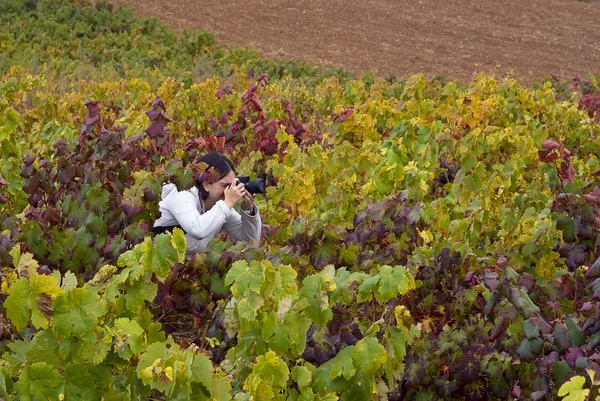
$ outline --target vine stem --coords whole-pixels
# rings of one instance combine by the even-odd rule
[[[573,206],[570,198],[566,192],[566,191],[563,185],[561,176],[560,175],[558,166],[556,162],[556,160],[554,160],[554,164],[559,181],[561,192],[566,196],[570,211],[571,215],[573,215]]]
[[[133,380],[131,374],[129,377],[130,380],[135,386],[143,397],[148,401],[152,400],[146,396],[145,395],[139,386],[136,381]]]

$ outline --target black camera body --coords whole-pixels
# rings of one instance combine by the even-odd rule
[[[250,176],[240,176],[236,178],[240,181],[240,183],[244,184],[246,190],[251,194],[264,194],[266,191],[266,186],[265,182],[263,178],[259,178],[255,180],[250,180]]]

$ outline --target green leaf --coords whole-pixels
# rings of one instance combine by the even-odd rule
[[[541,353],[542,349],[543,341],[538,338],[528,339],[524,338],[521,343],[516,352],[522,360],[526,361],[530,361],[534,359]]]
[[[554,328],[553,335],[555,343],[561,351],[565,351],[574,346],[572,342],[571,336],[568,330],[561,324],[556,324]]]
[[[526,289],[521,287],[517,288],[515,287],[511,287],[509,292],[510,294],[510,299],[513,304],[522,314],[525,318],[529,318],[530,314],[535,313],[539,313],[540,311],[539,307],[532,302],[528,294]]]
[[[370,377],[387,362],[388,357],[384,347],[374,338],[364,338],[356,343],[353,358],[354,363],[358,370],[363,373],[366,377]]]
[[[212,369],[213,369],[211,361],[206,357],[200,354],[196,355],[189,354],[186,366],[187,370],[186,373],[190,381],[195,383],[199,383],[203,385],[207,392],[210,390],[212,383],[211,384],[212,376]]]
[[[153,343],[147,347],[146,351],[141,355],[136,369],[137,375],[145,385],[149,385],[162,391],[164,391],[167,387],[167,383],[163,382],[150,371],[148,373],[148,368],[162,361],[166,361],[169,357],[170,353],[167,347],[168,343]],[[174,346],[170,343],[172,348]]]
[[[376,293],[376,298],[378,302],[385,302],[400,295],[404,295],[409,289],[414,288],[414,280],[404,267],[398,266],[393,267],[386,265],[380,267],[379,272],[380,277],[379,280],[379,286]]]
[[[301,355],[306,346],[306,334],[310,327],[311,321],[303,315],[293,310],[285,314],[284,322],[280,322],[275,313],[270,313],[266,315],[262,321],[262,334],[263,338],[273,350],[280,354],[286,354],[290,349],[295,356]]]
[[[213,379],[211,382],[211,386],[210,390],[211,400],[218,401],[231,401],[231,386],[230,382],[226,379],[218,379],[220,380]]]
[[[147,344],[151,344],[155,342],[165,342],[166,340],[166,336],[164,332],[162,330],[162,324],[158,323],[152,323],[148,326],[147,331],[146,338]]]
[[[28,279],[23,278],[16,281],[8,290],[8,296],[4,304],[7,312],[7,316],[18,330],[27,326],[30,320],[36,328],[40,328],[47,329],[49,324],[48,320],[43,314],[38,305],[38,302],[42,296],[46,296],[50,298],[61,292],[56,278],[51,276],[35,274]]]
[[[557,385],[561,385],[566,382],[567,378],[573,375],[573,371],[565,360],[561,360],[552,364],[552,372],[554,381]]]
[[[27,351],[27,363],[30,364],[37,362],[44,362],[56,368],[60,367],[60,361],[58,357],[59,343],[52,333],[49,331],[44,331],[37,333],[31,342],[31,347]]]
[[[140,280],[126,289],[125,304],[128,310],[134,313],[139,313],[145,306],[146,301],[150,302],[154,300],[156,296],[158,287],[156,283],[144,280]]]
[[[157,278],[162,282],[169,273],[171,268],[179,259],[178,253],[171,243],[171,236],[168,234],[159,234],[154,239],[154,245],[151,239],[147,237],[141,245],[141,249],[142,253],[141,262],[144,268],[156,274]]]
[[[61,287],[64,291],[68,291],[77,287],[78,282],[76,277],[74,273],[70,271],[69,271],[67,272],[66,272],[62,280]]]
[[[540,336],[540,331],[538,326],[528,319],[524,322],[523,326],[523,330],[527,339],[532,339],[541,337]]]
[[[299,300],[297,306],[298,310],[304,310],[308,316],[317,326],[321,327],[333,317],[333,313],[329,306],[329,300],[326,291],[322,291],[322,277],[319,275],[312,275],[304,278],[301,289],[299,293]]]
[[[390,340],[395,356],[394,361],[402,362],[406,356],[406,346],[410,337],[410,334],[404,330],[396,327],[390,326],[388,330],[389,330]]]
[[[38,362],[30,365],[25,365],[22,370],[19,379],[15,385],[15,389],[21,397],[21,401],[46,400],[53,401],[59,399],[59,393],[60,387],[63,383],[63,378],[55,368],[43,362]]]
[[[85,288],[73,288],[73,289],[56,297],[54,301],[53,329],[58,335],[66,337],[71,335],[78,336],[87,330],[92,329],[97,323],[100,317],[106,313],[106,302],[102,299],[92,290]]]
[[[281,279],[281,287],[284,294],[291,295],[297,294],[298,291],[297,282],[296,282],[298,274],[292,266],[288,265],[279,265],[277,269]]]
[[[360,303],[369,301],[373,299],[373,293],[376,288],[380,278],[379,273],[377,275],[367,278],[359,285],[357,301]]]
[[[142,336],[144,332],[143,328],[135,321],[125,318],[121,318],[114,321],[114,327],[116,330],[114,341],[114,347],[118,354],[124,359],[129,360],[132,355],[140,353],[143,348],[144,340]]]
[[[292,377],[297,383],[299,388],[302,389],[310,385],[312,381],[312,375],[310,371],[304,366],[295,366],[292,370]]]
[[[289,377],[289,371],[286,363],[278,357],[276,353],[272,351],[268,351],[266,354],[258,356],[255,364],[252,370],[252,375],[259,378],[262,382],[271,386],[277,389],[281,389],[285,388]]]
[[[112,337],[110,336],[104,338],[98,333],[93,333],[95,334],[88,339],[87,338],[81,343],[78,354],[84,361],[94,363],[92,364],[98,365],[102,363],[107,357],[112,347]]]
[[[139,245],[133,249],[126,252],[120,255],[117,261],[119,267],[129,267],[129,281],[132,283],[138,280],[144,273],[145,269],[141,262],[142,254],[142,247]],[[120,282],[124,282],[127,277],[126,277]],[[144,243],[151,240],[148,238]]]
[[[371,398],[367,386],[363,385],[363,384],[359,382],[357,383],[349,383],[343,392],[341,398],[340,396],[340,401],[367,401]]]
[[[335,357],[332,362],[331,366],[330,377],[332,379],[342,376],[347,380],[350,380],[356,374],[357,370],[354,364],[353,360],[354,350],[355,346],[348,346],[340,351]]]
[[[86,207],[97,215],[103,215],[107,206],[110,194],[107,190],[100,187],[96,187],[94,186],[87,192],[85,202]]]
[[[174,228],[174,229],[171,235],[171,244],[176,251],[178,255],[178,262],[183,263],[185,259],[186,247],[186,241],[184,231],[178,228]]]
[[[96,378],[92,373],[93,367],[77,364],[69,364],[64,367],[65,373],[65,387],[64,394],[65,400],[83,401],[94,400],[98,400],[102,398],[102,388],[97,385]],[[108,375],[109,373],[108,368],[102,367]]]
[[[574,242],[577,234],[576,229],[576,225],[572,218],[568,216],[558,216],[556,219],[556,228],[562,232],[564,242]]]
[[[5,110],[4,117],[4,123],[8,132],[12,132],[20,125],[21,117],[21,116],[18,111],[10,107]]]
[[[567,382],[563,384],[560,388],[558,392],[558,396],[563,397],[564,395],[563,401],[585,401],[590,391],[589,389],[583,389],[586,379],[582,376],[574,376]]]
[[[567,326],[573,347],[578,347],[582,346],[585,342],[585,335],[581,331],[578,325],[569,317],[566,321]]]
[[[16,245],[9,253],[13,258],[13,263],[18,273],[20,278],[27,278],[31,277],[37,273],[37,269],[39,265],[37,261],[31,253],[26,253],[21,256],[20,247]]]
[[[251,321],[256,319],[258,312],[260,308],[264,303],[263,297],[252,292],[245,297],[237,302],[236,309],[240,319],[243,319]]]
[[[261,292],[262,285],[264,278],[264,272],[261,263],[253,260],[250,264],[243,260],[234,262],[229,271],[225,277],[225,285],[230,285],[234,283],[231,288],[232,294],[237,297],[240,297],[251,291],[257,294]]]
[[[84,223],[85,229],[91,233],[91,234],[98,235],[103,232],[105,228],[105,224],[102,218],[94,213],[90,213],[86,218]]]

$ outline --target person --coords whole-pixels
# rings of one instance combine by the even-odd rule
[[[205,251],[207,243],[222,229],[236,240],[259,241],[261,236],[262,222],[258,208],[254,202],[254,196],[245,189],[244,185],[237,181],[234,165],[226,156],[217,152],[211,152],[199,158],[198,162],[205,163],[207,167],[197,180],[195,186],[188,190],[178,191],[174,183],[165,184],[162,189],[162,199],[159,203],[160,218],[154,222],[153,232],[158,233],[171,230],[175,227],[179,227],[184,231],[187,242],[186,253],[191,254]],[[233,208],[241,201],[240,214]]]

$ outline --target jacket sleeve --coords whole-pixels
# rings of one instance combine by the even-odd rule
[[[183,191],[172,195],[168,199],[168,208],[171,213],[178,223],[188,235],[200,240],[213,235],[222,228],[226,221],[232,215],[232,210],[228,208],[224,201],[220,200],[208,211],[203,214],[199,213],[197,200],[193,194],[187,191]]]
[[[256,241],[260,241],[262,227],[262,223],[258,208],[254,203],[251,210],[253,214],[243,210],[239,214],[235,209],[231,209],[231,215],[227,218],[223,227],[227,233],[237,240],[241,240],[248,241],[252,240]]]

